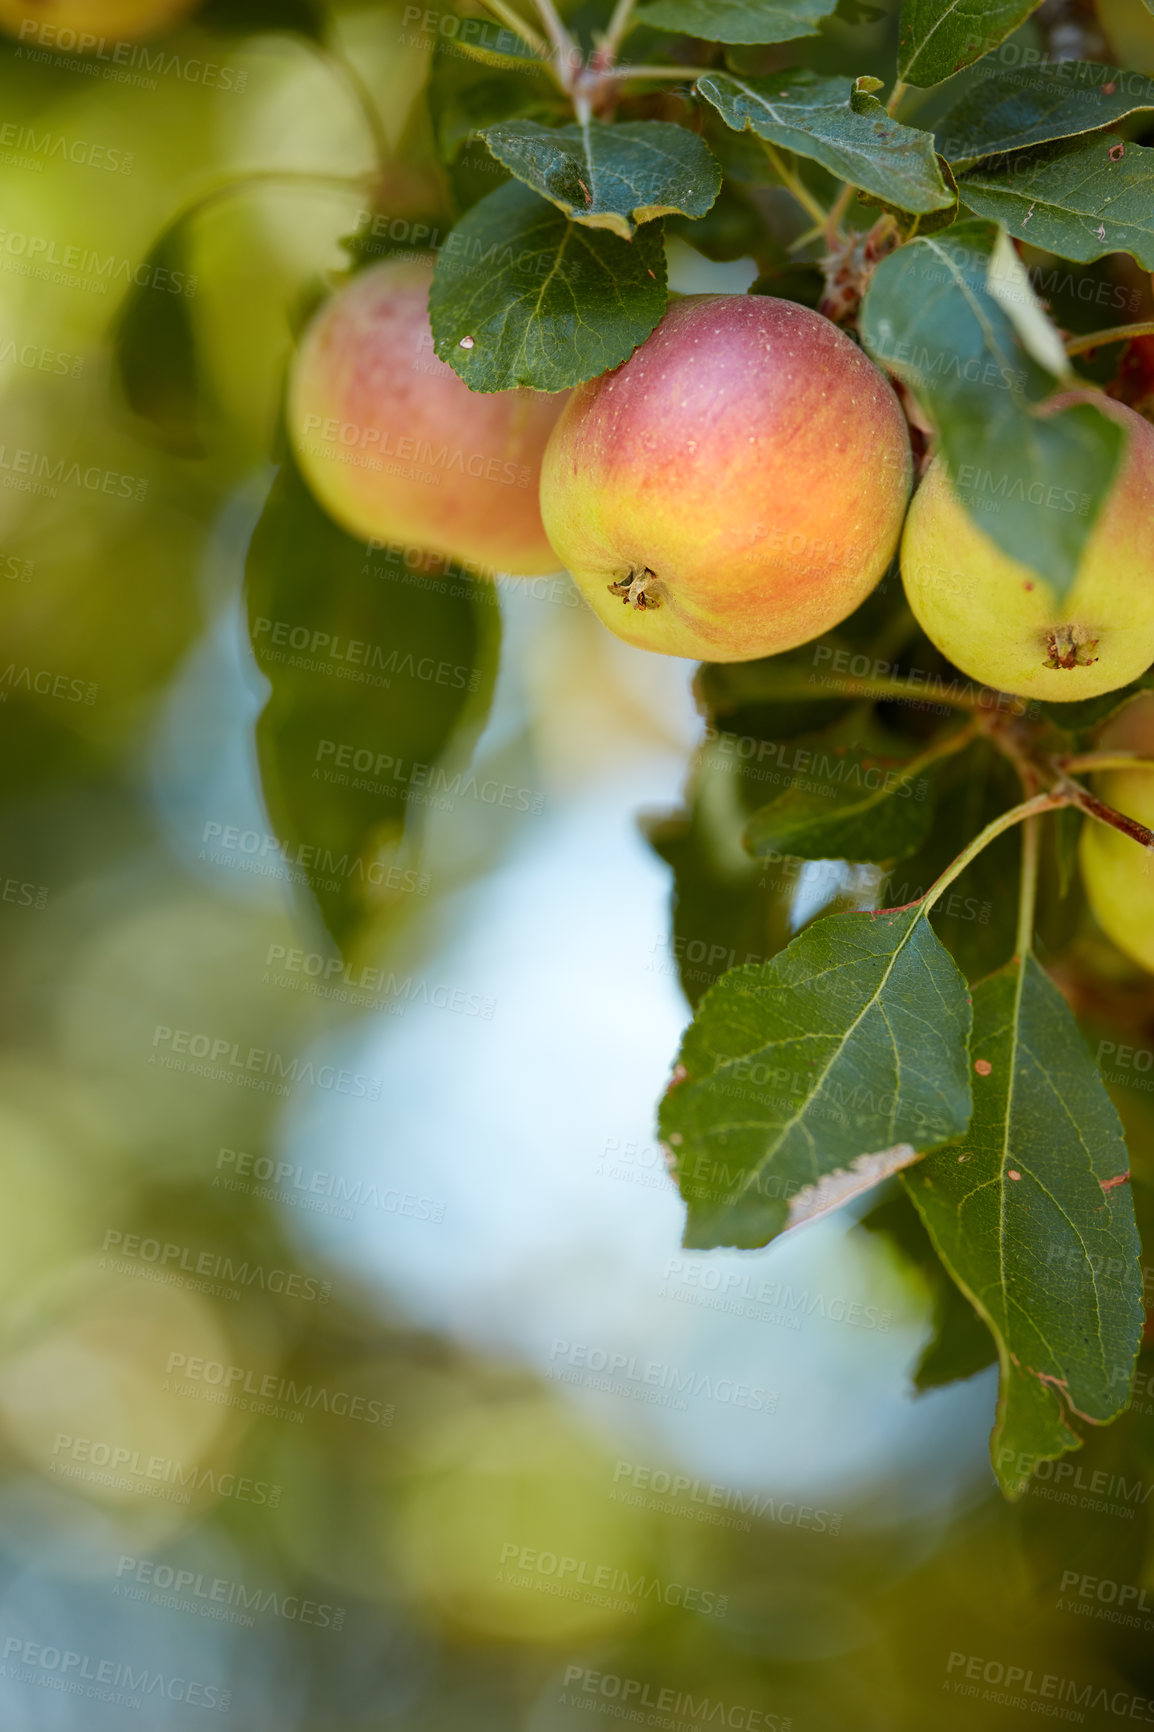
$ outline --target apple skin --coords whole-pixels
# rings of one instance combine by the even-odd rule
[[[1154,858],[1130,837],[1089,818],[1084,821],[1079,848],[1081,869],[1090,905],[1100,926],[1122,952],[1154,974]],[[1135,752],[1154,761],[1154,693],[1142,693],[1130,702],[1100,730],[1094,749]],[[1154,830],[1154,770],[1110,770],[1095,777],[1095,790],[1106,803]]]
[[[1154,429],[1133,411],[1095,391],[1076,390],[1059,394],[1042,407],[1045,414],[1081,401],[1091,403],[1125,427],[1129,440],[1119,473],[1086,542],[1074,585],[1061,602],[1044,579],[997,548],[958,501],[941,457],[932,462],[911,504],[902,546],[902,575],[908,601],[921,627],[948,659],[974,680],[1023,697],[1068,703],[1116,689],[1142,674],[1154,657]],[[1075,665],[1052,665],[1050,633],[1057,628],[1056,660],[1075,658]]]
[[[638,647],[681,657],[728,662],[768,656],[807,642],[851,614],[881,578],[896,548],[909,494],[912,462],[906,425],[894,391],[872,363],[832,322],[792,302],[768,297],[708,295],[673,302],[654,331],[623,365],[575,390],[549,442],[542,471],[541,502],[546,532],[594,611],[619,636]],[[612,591],[634,580],[631,596]]]
[[[50,26],[57,34],[70,31],[82,33],[92,38],[91,42],[44,40],[43,47],[57,46],[66,52],[85,51],[97,48],[100,41],[135,40],[172,28],[195,10],[201,0],[0,0],[0,30],[35,44],[39,43],[41,26]]]
[[[317,500],[342,527],[359,538],[416,545],[480,568],[525,575],[548,573],[560,567],[541,523],[538,494],[541,455],[565,398],[522,389],[492,394],[473,393],[433,352],[427,305],[432,270],[417,262],[383,262],[358,273],[321,308],[307,330],[294,363],[289,394],[289,425],[298,462]]]

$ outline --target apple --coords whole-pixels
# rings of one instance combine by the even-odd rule
[[[419,262],[386,261],[359,272],[322,307],[305,334],[293,366],[289,395],[289,425],[299,465],[317,500],[342,527],[359,538],[416,545],[483,568],[528,575],[555,571],[559,564],[542,527],[538,498],[541,455],[565,399],[524,389],[490,394],[474,393],[434,353],[427,306],[432,270]]]
[[[1127,448],[1114,484],[1090,531],[1072,588],[1061,601],[1041,575],[1002,552],[960,504],[941,456],[931,464],[911,504],[902,545],[902,578],[912,611],[931,641],[964,673],[988,686],[1026,697],[1068,703],[1122,687],[1144,671],[1154,657],[1154,428],[1127,407],[1091,390],[1061,392],[1042,407],[1045,414],[1079,402],[1090,402],[1127,429]],[[1071,509],[1071,495],[1063,493],[1052,508]]]
[[[1088,818],[1084,823],[1080,846],[1080,864],[1090,905],[1099,924],[1120,950],[1148,971],[1154,972],[1154,856],[1121,832]],[[1154,693],[1141,693],[1100,730],[1094,749],[1135,753],[1154,762]],[[1104,771],[1095,780],[1095,791],[1108,804],[1154,830],[1154,770],[1119,770]]]
[[[194,10],[201,0],[0,0],[0,29],[30,43],[67,52],[88,52],[99,48],[101,41],[134,40],[172,28]]]
[[[622,366],[575,390],[549,441],[542,472],[541,503],[546,532],[593,609],[612,630],[633,645],[671,655],[728,662],[771,655],[808,641],[848,616],[877,584],[896,550],[911,485],[911,455],[906,425],[893,389],[869,359],[830,321],[795,303],[772,297],[708,295],[673,302],[651,335]]]

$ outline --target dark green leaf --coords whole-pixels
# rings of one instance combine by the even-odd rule
[[[899,46],[899,74],[904,82],[920,87],[932,86],[985,56],[1017,28],[1038,6],[1041,0],[902,0]]]
[[[750,129],[763,139],[817,161],[839,178],[905,210],[919,212],[950,208],[954,201],[937,162],[932,135],[895,122],[870,92],[856,89],[852,79],[818,76],[804,67],[764,77],[741,79],[725,74],[709,74],[698,81],[697,90],[735,131]]]
[[[480,201],[454,229],[439,253],[429,305],[436,352],[475,390],[491,392],[524,385],[547,391],[563,390],[620,364],[658,323],[666,305],[666,266],[660,221],[643,226],[629,243],[607,232],[572,223],[551,204],[514,181]]]
[[[749,809],[741,801],[741,781],[734,758],[719,750],[706,750],[695,770],[687,796],[687,809],[647,823],[645,829],[651,846],[672,871],[672,958],[654,957],[653,968],[675,970],[688,1003],[693,1007],[726,970],[746,963],[765,961],[784,947],[793,935],[788,913],[798,879],[785,870],[778,873],[751,859],[741,844],[742,829]]]
[[[914,1205],[905,1190],[897,1188],[861,1218],[860,1227],[888,1238],[901,1257],[918,1271],[929,1292],[932,1309],[932,1331],[911,1378],[918,1394],[972,1377],[997,1360],[997,1348],[988,1327],[945,1270]]]
[[[791,759],[798,767],[791,785],[755,813],[746,828],[746,846],[756,857],[775,850],[794,857],[872,862],[897,861],[911,854],[924,843],[933,823],[932,778],[924,772],[933,755],[901,754],[901,744],[886,737],[878,725],[849,721],[796,744]]]
[[[545,65],[539,64],[540,77],[526,76],[533,63],[523,71],[499,71],[449,53],[436,54],[426,92],[440,155],[447,161],[453,161],[464,142],[494,123],[530,116],[538,120],[565,113],[559,93],[545,75]]]
[[[143,286],[134,282],[119,310],[113,332],[113,365],[118,382],[130,409],[147,423],[159,444],[183,457],[203,457],[206,448],[203,420],[205,385],[197,354],[197,340],[188,289],[191,280],[188,224],[180,221],[163,234],[148,257]],[[180,292],[171,292],[169,284],[182,284]]]
[[[637,12],[638,21],[660,28],[713,41],[742,44],[773,44],[816,34],[820,21],[835,12],[836,0],[652,0]]]
[[[888,16],[885,7],[872,4],[867,0],[838,0],[836,16],[845,23],[852,25],[877,23]]]
[[[1036,1464],[1078,1446],[1081,1440],[1068,1422],[1070,1415],[1103,1424],[1123,1410],[1144,1321],[1140,1256],[1120,1123],[1066,1002],[1031,955],[982,982],[974,991],[974,1119],[962,1145],[936,1151],[903,1177],[946,1267],[983,1316],[997,1340],[1001,1365],[1000,1396],[990,1449],[997,1477],[1008,1497],[1021,1495]]]
[[[401,844],[419,821],[420,806],[409,807],[409,788],[421,785],[466,724],[478,725],[489,700],[495,675],[498,611],[485,593],[471,600],[469,579],[445,586],[432,582],[377,582],[366,570],[365,545],[342,532],[313,500],[287,454],[250,544],[246,570],[249,621],[254,657],[273,688],[256,727],[262,785],[273,828],[285,851],[286,877],[309,885],[333,938],[347,948],[361,923],[395,898]],[[343,774],[323,743],[342,742],[372,753],[375,767],[368,775]],[[429,668],[450,670],[444,679],[424,677]]]
[[[197,21],[206,29],[219,34],[252,34],[274,32],[291,32],[319,41],[325,39],[326,11],[320,0],[206,0],[199,9]]]
[[[674,216],[666,220],[666,234],[677,235],[710,260],[726,262],[752,255],[767,243],[764,220],[742,188],[731,180],[725,180],[715,203],[702,218],[691,219]]]
[[[1134,112],[1154,107],[1154,82],[1140,74],[1093,62],[1066,61],[1009,70],[979,79],[936,125],[938,148],[957,168],[991,155],[1014,151],[1103,128]]]
[[[768,964],[733,969],[708,992],[683,1042],[675,1079],[661,1107],[661,1133],[674,1158],[688,1211],[684,1243],[692,1248],[762,1245],[796,1222],[822,1212],[916,1159],[919,1152],[966,1130],[971,1110],[967,1050],[971,1011],[965,982],[918,907],[886,914],[839,913],[814,922]]]
[[[874,907],[900,907],[922,897],[973,837],[1021,796],[1016,771],[998,751],[980,740],[967,751],[944,760],[938,770],[933,829],[924,847],[885,875],[873,899]],[[934,930],[968,980],[977,981],[1004,963],[1014,948],[1017,898],[1006,889],[1017,885],[1021,837],[1013,828],[982,850],[934,905],[930,917]]]
[[[1060,339],[1044,315],[1016,253],[995,224],[972,218],[934,237],[918,238],[883,260],[873,275],[862,310],[862,339],[872,357],[908,384],[936,425],[959,499],[1002,551],[1039,573],[1061,598],[1072,585],[1085,542],[1114,475],[1125,442],[1121,428],[1087,404],[1043,418],[1029,412],[1056,390],[1065,361]],[[1043,502],[1055,487],[1091,497],[1087,514],[1051,509]],[[978,489],[989,475],[1003,509],[978,514],[985,496]]]
[[[608,230],[630,241],[638,225],[671,213],[700,217],[713,205],[721,184],[721,169],[703,141],[686,128],[662,121],[621,122],[611,125],[595,122],[550,129],[528,120],[488,127],[483,134],[492,154],[513,174],[579,224]]]
[[[986,163],[963,176],[958,186],[964,202],[977,213],[1001,222],[1011,233],[1041,249],[1078,262],[1090,262],[1113,252],[1128,251],[1148,270],[1154,269],[1154,150],[1122,142],[1109,133],[1099,133]]]

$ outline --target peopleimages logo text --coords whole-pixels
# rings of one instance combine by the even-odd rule
[[[231,1691],[209,1683],[166,1674],[148,1668],[29,1640],[22,1636],[8,1636],[4,1638],[2,1673],[16,1682],[50,1683],[67,1693],[117,1701],[109,1692],[124,1691],[133,1699],[119,1704],[140,1708],[145,1697],[162,1698],[185,1705],[225,1713],[231,1706]],[[29,1669],[28,1675],[21,1675],[21,1666]]]
[[[152,1041],[153,1050],[164,1049],[165,1053],[204,1061],[206,1074],[233,1072],[280,1079],[287,1083],[307,1084],[358,1098],[374,1100],[380,1099],[381,1079],[296,1057],[288,1058],[272,1050],[253,1048],[244,1049],[241,1044],[224,1037],[157,1024]]]

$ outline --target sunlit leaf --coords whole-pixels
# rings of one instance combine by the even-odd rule
[[[673,1084],[661,1105],[661,1137],[676,1159],[679,1182],[689,1210],[684,1243],[692,1247],[763,1245],[805,1214],[829,1181],[851,1183],[863,1172],[873,1182],[916,1159],[918,1153],[966,1130],[971,1094],[966,1057],[971,1013],[966,984],[919,907],[882,914],[841,913],[816,921],[767,964],[733,969],[706,996],[683,1042]]]

